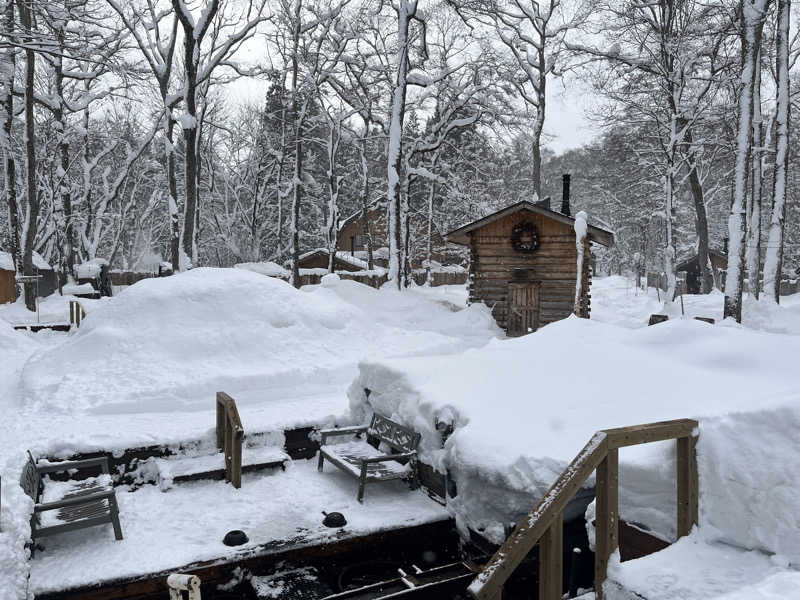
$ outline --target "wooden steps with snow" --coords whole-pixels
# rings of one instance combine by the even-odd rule
[[[155,459],[155,463],[158,470],[159,482],[162,489],[167,489],[175,483],[205,479],[225,479],[225,462],[223,453],[214,454],[195,456],[175,456]],[[285,464],[291,459],[280,447],[266,446],[264,447],[244,447],[242,451],[242,472],[248,472],[279,467],[285,470]]]

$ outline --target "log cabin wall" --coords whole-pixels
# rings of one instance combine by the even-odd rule
[[[482,302],[491,308],[498,325],[506,331],[509,323],[509,284],[531,283],[538,287],[538,303],[537,328],[569,316],[575,308],[575,292],[577,268],[577,254],[574,227],[524,209],[506,216],[470,232],[470,252],[469,303]],[[534,223],[538,232],[539,246],[536,251],[529,253],[514,250],[511,241],[512,228],[519,223],[527,220]],[[583,266],[583,292],[580,304],[580,316],[588,318],[590,313],[590,242],[586,239]]]

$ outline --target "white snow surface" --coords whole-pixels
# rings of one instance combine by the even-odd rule
[[[618,553],[609,564],[609,581],[605,587],[609,600],[636,600],[640,598],[651,600],[760,600],[777,599],[786,600],[800,598],[800,571],[787,570],[783,557],[769,555],[756,551],[748,551],[727,545],[707,542],[696,530],[692,535],[681,539],[665,550],[636,560],[620,563]]]
[[[455,474],[460,494],[450,505],[461,525],[470,525],[499,542],[503,525],[529,512],[596,430],[678,418],[700,418],[699,465],[701,476],[703,523],[718,529],[718,537],[741,545],[785,554],[800,562],[800,482],[800,436],[800,379],[796,366],[800,337],[765,333],[727,324],[714,326],[690,319],[675,319],[657,326],[632,330],[571,316],[522,338],[493,341],[484,348],[439,358],[375,359],[361,363],[358,377],[348,390],[355,420],[363,420],[374,409],[422,432],[421,458]],[[621,514],[629,520],[644,523],[667,538],[674,534],[674,443],[663,443],[624,449],[621,453]],[[442,449],[435,422],[453,423],[455,431]],[[363,388],[371,390],[368,401]]]
[[[477,306],[455,313],[433,302],[421,305],[420,297],[374,290],[358,283],[343,281],[334,286],[308,286],[298,291],[285,282],[240,269],[195,269],[172,277],[142,280],[110,301],[98,305],[76,333],[62,343],[33,356],[23,369],[21,394],[26,405],[57,412],[134,413],[205,409],[216,391],[224,390],[236,396],[239,391],[285,386],[301,388],[307,384],[340,383],[340,390],[355,373],[353,366],[361,357],[444,353],[482,344],[498,332],[486,310]]]
[[[290,274],[288,270],[276,263],[271,261],[265,261],[263,262],[253,262],[239,263],[235,265],[235,268],[247,270],[268,276],[283,278],[288,278]]]
[[[357,481],[331,466],[320,475],[313,460],[300,460],[289,464],[285,472],[278,470],[243,475],[241,488],[237,490],[223,481],[202,481],[177,484],[166,492],[153,485],[146,485],[132,492],[121,486],[116,488],[124,540],[115,541],[110,525],[51,537],[43,540],[44,549],[31,562],[30,590],[37,594],[150,572],[175,569],[195,561],[251,555],[260,545],[278,540],[294,540],[296,544],[317,543],[362,535],[384,529],[415,525],[449,518],[447,512],[421,491],[410,491],[403,482],[397,481],[368,486],[363,504],[356,500]],[[322,525],[323,511],[344,513],[348,523],[343,529],[331,529]],[[245,530],[250,542],[238,547],[227,547],[221,542],[227,532],[236,529]]]

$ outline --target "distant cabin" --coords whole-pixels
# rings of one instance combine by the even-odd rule
[[[700,294],[702,290],[702,281],[698,254],[697,253],[681,261],[676,267],[676,272],[685,272],[686,286],[686,292],[690,294]],[[721,273],[727,270],[727,254],[709,248],[709,257],[713,273],[714,282],[722,282]]]
[[[577,267],[577,252],[573,218],[540,205],[522,201],[448,233],[445,237],[449,242],[469,246],[470,254],[469,303],[483,302],[490,307],[497,324],[511,336],[524,335],[552,322],[568,317],[574,310]],[[613,246],[613,233],[589,224],[583,263],[583,288],[579,316],[588,318],[590,313],[590,249],[592,241],[607,247]]]

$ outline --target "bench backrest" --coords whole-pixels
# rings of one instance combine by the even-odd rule
[[[367,431],[367,435],[387,444],[396,450],[402,452],[408,452],[416,450],[422,435],[377,413],[374,412],[371,423]]]
[[[29,451],[28,454],[28,460],[23,469],[20,480],[20,485],[25,493],[32,498],[35,503],[39,501],[39,495],[41,479],[34,460]]]

